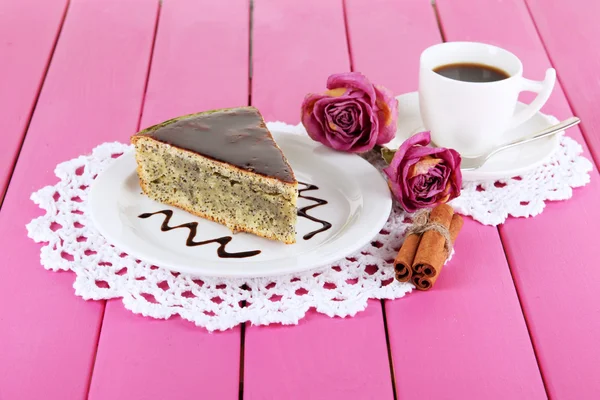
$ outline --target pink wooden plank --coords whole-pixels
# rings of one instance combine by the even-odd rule
[[[322,91],[329,75],[335,72],[345,72],[350,70],[341,1],[295,1],[286,0],[280,3],[272,0],[255,1],[254,8],[252,104],[259,108],[267,121],[278,120],[295,124],[300,123],[300,106],[306,93]],[[290,26],[291,22],[298,25]]]
[[[393,399],[392,387],[381,307],[379,301],[371,301],[366,311],[348,319],[335,319],[310,311],[297,327],[247,327],[245,343],[244,399],[331,399],[344,398],[367,399]],[[331,73],[350,70],[341,2],[312,0],[308,1],[265,1],[255,2],[253,43],[254,59],[252,102],[266,115],[267,120],[282,120],[294,124],[299,122],[299,110],[302,99],[307,92],[323,90],[327,76]]]
[[[560,73],[559,78],[562,86],[574,111],[584,122],[582,129],[591,152],[595,159],[597,164],[600,163],[600,117],[597,112],[600,105],[600,82],[597,77],[600,66],[600,55],[597,50],[600,43],[600,27],[597,22],[597,17],[600,12],[600,3],[593,1],[582,1],[571,4],[563,1],[551,0],[544,1],[528,0],[529,9],[551,60]]]
[[[124,308],[121,300],[111,300],[107,303],[89,395],[89,399],[188,399],[194,396],[199,399],[234,399],[238,396],[240,346],[240,329],[236,329],[212,334],[201,328],[179,318],[172,318],[166,321],[149,318],[134,314]]]
[[[600,211],[597,207],[600,189],[597,171],[593,171],[590,185],[574,191],[574,196],[570,201],[549,204],[543,214],[532,219],[510,219],[500,230],[535,347],[549,396],[553,398],[597,398],[600,393],[600,383],[596,371],[596,362],[600,357],[597,339],[600,335],[600,293],[593,283],[600,281],[600,270],[596,265],[595,223],[600,220]],[[488,42],[510,49],[523,60],[526,77],[540,80],[550,63],[525,5],[521,0],[480,2],[475,0],[439,1],[439,9],[448,40],[475,40]],[[571,115],[571,111],[559,84],[543,111],[564,118]],[[590,55],[583,50],[569,61],[575,65],[585,66]],[[582,144],[583,140],[578,129],[570,129],[568,134]],[[587,120],[583,118],[584,129],[589,129]],[[552,27],[565,26],[564,21]],[[558,74],[562,79],[562,71],[559,66]],[[592,81],[590,88],[597,87]],[[575,268],[577,273],[568,273]],[[591,130],[595,122],[591,119]],[[565,5],[562,12],[568,12]],[[503,21],[502,26],[496,21]]]
[[[367,309],[351,318],[330,318],[312,311],[296,326],[247,327],[246,332],[244,378],[244,399],[393,399],[393,394],[381,307],[378,300],[370,300]]]
[[[124,309],[121,300],[112,300],[107,304],[90,393],[90,399],[143,398],[187,399],[194,394],[199,398],[212,399],[237,398],[239,386],[240,328],[213,334],[179,318],[159,321],[137,316]],[[249,5],[247,0],[223,2],[188,0],[164,2],[161,9],[155,47],[141,125],[146,126],[180,115],[215,108],[246,105],[248,100],[248,59]]]
[[[46,272],[39,263],[39,246],[26,237],[25,224],[42,212],[28,199],[31,192],[56,181],[53,171],[56,164],[89,151],[98,143],[124,138],[136,128],[142,98],[154,28],[157,2],[136,0],[73,0],[19,158],[0,215],[0,265],[2,271],[0,284],[0,399],[81,399],[86,398],[104,306],[102,302],[87,302],[75,296],[72,289],[73,275],[69,273]]]
[[[511,277],[496,229],[492,227],[484,227],[468,218],[456,245],[456,254],[433,290],[426,293],[417,293],[399,301],[386,303],[388,326],[399,394],[400,398],[428,398],[545,399],[546,395]]]
[[[524,399],[545,398],[544,388],[510,273],[503,252],[497,229],[483,226],[468,219],[455,246],[457,253],[434,289],[425,293],[414,293],[399,301],[386,301],[386,314],[398,394],[398,398],[451,398]],[[355,69],[361,71],[399,94],[417,89],[419,56],[423,49],[441,40],[433,11],[429,3],[419,0],[391,1],[346,0],[351,48]]]
[[[176,2],[164,2],[161,10],[155,50],[141,124],[143,128],[172,117],[207,109],[231,107],[248,105],[249,9],[249,0],[236,0],[225,3],[206,0],[197,1],[189,0],[180,0]]]
[[[46,71],[66,10],[67,0],[56,0],[41,2],[34,0],[7,0],[0,3],[0,64],[0,119],[2,123],[3,144],[0,148],[0,203],[1,203],[20,149],[22,141]]]
[[[374,82],[388,87],[396,95],[418,90],[419,55],[427,47],[440,42],[440,36],[435,19],[430,6],[426,2],[415,0],[407,0],[400,2],[388,0],[345,0],[350,48],[353,56],[353,64],[354,70],[363,72]]]

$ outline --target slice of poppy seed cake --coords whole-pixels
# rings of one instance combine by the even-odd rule
[[[134,146],[140,185],[144,193],[156,201],[183,209],[193,214],[225,225],[233,231],[243,231],[290,244],[295,243],[295,229],[297,214],[298,185],[292,169],[268,130],[259,111],[253,107],[239,107],[198,113],[175,118],[143,130],[132,137],[131,141]]]

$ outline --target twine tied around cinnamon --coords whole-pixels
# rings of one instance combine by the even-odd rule
[[[407,232],[407,236],[412,234],[421,235],[428,231],[434,230],[443,237],[445,241],[445,248],[448,256],[452,253],[453,246],[449,229],[445,226],[436,222],[429,222],[429,217],[431,213],[431,209],[422,209],[413,216],[413,224]]]
[[[442,203],[431,210],[424,210],[414,214],[412,226],[408,230],[407,235],[394,261],[395,277],[400,282],[412,282],[418,290],[429,290],[435,283],[439,276],[444,265],[452,251],[454,242],[463,225],[463,220],[461,216],[455,213],[451,206]]]

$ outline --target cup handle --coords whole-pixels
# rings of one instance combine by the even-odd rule
[[[538,93],[535,99],[524,109],[513,116],[510,126],[511,129],[523,123],[535,115],[542,107],[546,103],[550,96],[554,87],[556,79],[556,72],[554,68],[549,68],[546,72],[545,77],[543,81],[535,81],[524,78],[521,78],[521,91],[526,91]]]

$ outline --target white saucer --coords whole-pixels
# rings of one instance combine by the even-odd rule
[[[533,169],[547,161],[559,147],[561,132],[548,138],[542,139],[510,149],[501,152],[495,155],[486,162],[483,167],[476,170],[462,171],[463,181],[494,180],[518,176]],[[409,137],[424,130],[419,108],[418,92],[412,92],[397,97],[399,104],[399,115],[396,136],[392,141],[383,146],[395,150]],[[529,120],[515,129],[506,132],[506,142],[525,136],[533,134],[545,128],[558,122],[555,118],[538,112]],[[527,105],[518,102],[516,110],[520,110]]]
[[[298,180],[316,185],[319,189],[302,193],[307,196],[317,197],[326,200],[327,204],[309,210],[308,214],[329,221],[332,227],[308,240],[302,239],[305,234],[322,226],[299,216],[297,226],[297,244],[287,245],[245,233],[232,234],[225,226],[194,216],[184,211],[157,203],[142,194],[135,169],[136,165],[133,152],[125,153],[98,176],[91,187],[89,206],[94,225],[108,241],[126,252],[147,262],[173,270],[203,276],[238,277],[258,277],[299,272],[332,263],[362,248],[379,232],[389,217],[392,202],[387,183],[376,169],[359,156],[333,151],[303,136],[273,132],[274,137],[291,164]],[[165,209],[174,211],[169,223],[171,227],[190,222],[198,222],[196,242],[232,235],[232,240],[226,246],[227,252],[262,251],[256,256],[245,258],[219,258],[216,251],[220,244],[214,243],[193,247],[185,246],[189,231],[186,227],[162,233],[160,227],[166,216],[158,214],[145,219],[138,218],[139,214],[156,212]],[[315,202],[300,198],[297,206],[304,207]]]

